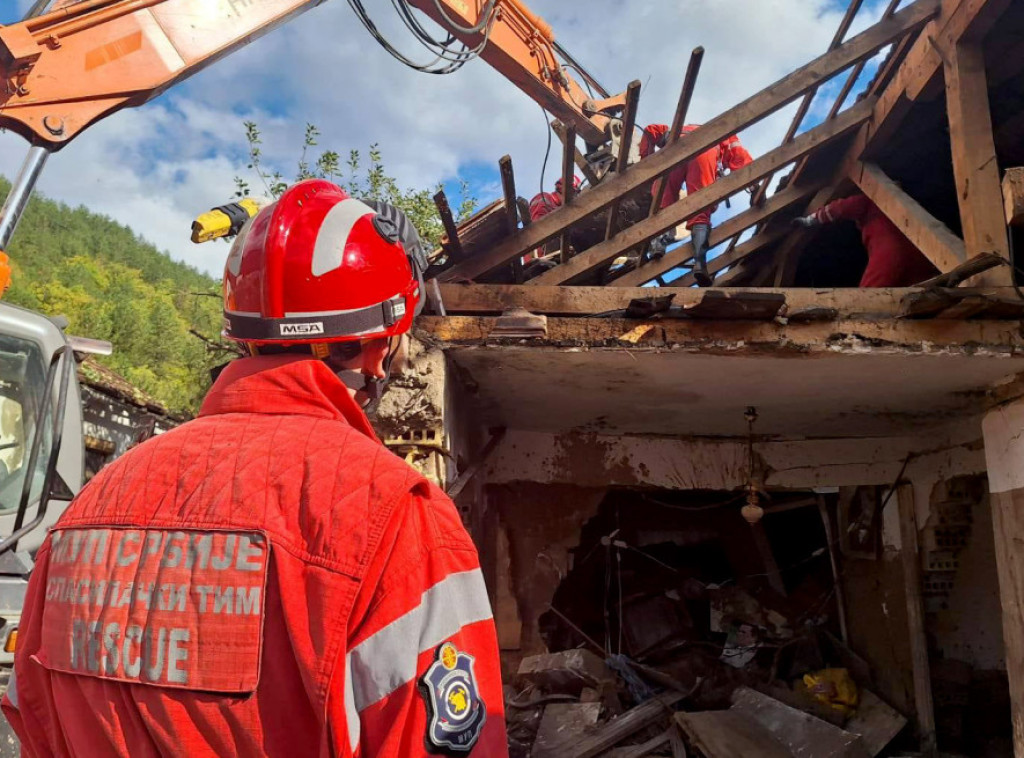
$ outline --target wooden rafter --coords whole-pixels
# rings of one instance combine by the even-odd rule
[[[574,168],[574,153],[577,133],[575,127],[571,125],[565,125],[565,140],[561,175],[562,179],[562,207],[567,208],[571,206],[575,200]],[[570,229],[562,231],[560,242],[560,262],[565,263],[570,257]]]
[[[990,251],[1009,260],[1009,246],[993,135],[983,52],[980,43],[961,41],[954,45],[953,52],[945,61],[947,103],[954,171],[966,250],[970,256]],[[1001,268],[985,275],[999,279],[985,281],[990,284],[1010,284],[1012,272],[1007,268]]]
[[[850,177],[859,188],[941,272],[949,271],[967,260],[965,243],[905,192],[874,163],[861,163]]]
[[[673,144],[678,141],[687,116],[705,51],[702,46],[697,46],[691,53],[682,87],[668,135],[667,144]],[[650,216],[656,215],[659,211],[667,177],[663,175],[654,184],[652,190],[652,200],[649,211]]]
[[[676,202],[657,215],[644,220],[627,229],[609,241],[596,245],[566,263],[553,269],[530,281],[531,284],[558,284],[571,283],[588,272],[609,262],[626,250],[643,244],[648,240],[686,220],[704,208],[713,206],[772,172],[777,171],[805,154],[845,134],[869,118],[874,104],[870,98],[853,107],[835,119],[802,134],[791,142],[781,146],[705,188]]]
[[[841,71],[874,54],[881,48],[926,23],[938,9],[938,0],[918,0],[910,6],[864,31],[833,51],[818,58],[706,124],[701,128],[639,164],[623,175],[602,183],[582,196],[574,208],[560,208],[505,242],[458,265],[440,275],[442,280],[471,279],[482,275],[560,235],[580,221],[609,207],[616,199],[650,184],[654,180],[748,126],[770,115]]]
[[[846,177],[853,173],[861,160],[867,158],[878,145],[885,144],[896,131],[917,100],[937,93],[943,70],[943,61],[951,56],[958,41],[962,39],[979,39],[989,31],[1013,0],[942,0],[940,14],[924,26],[890,80],[887,74],[880,79],[885,85],[880,92],[872,117],[852,143],[835,174],[833,187],[811,201],[807,208],[816,208],[834,198]],[[801,252],[810,235],[794,234],[775,253],[775,286],[787,286],[793,283]]]
[[[621,175],[626,171],[629,164],[629,156],[632,145],[641,88],[641,84],[637,79],[628,85],[626,93],[626,103],[622,120],[622,130],[619,143],[618,154],[616,158],[615,171],[617,175]],[[605,239],[612,237],[618,230],[618,221],[620,198],[613,203],[609,212],[606,227]]]
[[[714,247],[763,221],[778,212],[812,195],[818,188],[817,186],[796,186],[788,187],[769,198],[764,205],[752,207],[727,220],[720,225],[712,228],[709,244]],[[693,257],[693,244],[688,242],[671,251],[659,260],[651,261],[627,273],[611,282],[611,286],[624,287],[639,286],[683,264]],[[713,267],[716,259],[709,264]]]

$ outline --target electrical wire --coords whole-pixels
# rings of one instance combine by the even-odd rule
[[[545,178],[547,165],[550,157],[552,146],[552,130],[548,122],[548,115],[546,110],[540,106],[545,125],[545,130],[547,134],[547,145],[544,156],[540,178],[540,193],[544,193],[545,189]]]

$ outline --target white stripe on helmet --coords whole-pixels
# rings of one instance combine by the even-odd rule
[[[350,234],[356,222],[364,216],[375,214],[373,209],[361,201],[350,198],[335,205],[326,215],[318,232],[311,265],[313,276],[320,276],[341,267],[345,248]]]

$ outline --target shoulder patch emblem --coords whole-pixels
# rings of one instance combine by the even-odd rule
[[[438,648],[435,661],[428,669],[420,681],[426,696],[428,714],[427,743],[433,751],[464,755],[468,754],[476,744],[486,719],[486,709],[478,690],[473,669],[474,658],[468,654],[457,650],[453,644],[446,642]]]

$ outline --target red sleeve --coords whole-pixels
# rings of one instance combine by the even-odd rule
[[[328,712],[337,756],[429,756],[449,740],[458,744],[475,743],[470,756],[485,758],[508,756],[497,640],[490,606],[475,549],[452,502],[436,486],[408,496],[384,536],[355,599],[345,665],[337,667],[329,695]]]
[[[663,124],[651,124],[644,128],[639,148],[641,157],[644,158],[655,152],[655,148],[657,144],[668,133],[668,126]]]
[[[742,145],[737,137],[733,136],[721,144],[722,158],[723,164],[727,170],[734,171],[740,169],[750,164],[753,160],[751,155]]]
[[[864,194],[858,194],[853,196],[834,201],[816,211],[814,215],[820,223],[826,224],[846,220],[858,222],[862,220],[873,204]]]

